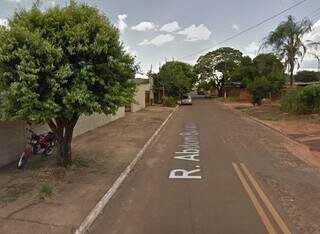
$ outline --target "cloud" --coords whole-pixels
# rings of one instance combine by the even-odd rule
[[[144,21],[146,22],[142,22],[130,28],[133,30],[138,31],[145,31],[152,30],[156,28],[156,25],[152,22],[148,22]]]
[[[125,14],[120,15],[116,16],[118,17],[118,20],[116,25],[120,32],[120,33],[124,33],[124,32],[127,27],[127,22],[126,24],[127,15]]]
[[[173,41],[175,40],[175,37],[173,35],[169,34],[161,34],[157,36],[150,40],[145,39],[145,40],[138,44],[141,45],[151,45],[160,46]]]
[[[5,19],[0,18],[0,26],[3,26],[8,27],[8,21],[9,20]]]
[[[8,0],[6,1],[12,2],[16,2],[17,3],[21,2],[21,0]]]
[[[126,46],[125,45],[124,50],[132,56],[136,57],[138,55],[137,51],[131,50],[131,47],[130,46]]]
[[[178,34],[185,35],[186,35],[186,37],[185,41],[193,42],[203,40],[208,40],[211,34],[211,32],[205,25],[201,24],[198,26],[197,26],[193,24],[187,28],[186,28],[183,30],[178,32]]]
[[[47,1],[47,2],[50,7],[54,7],[58,4],[54,1],[56,0],[51,0]]]
[[[170,32],[174,32],[180,29],[179,23],[177,21],[173,21],[173,22],[166,24],[161,27],[160,31]]]
[[[251,42],[251,43],[247,45],[244,49],[245,54],[251,57],[252,58],[256,57],[258,53],[259,49],[259,45],[255,42]]]
[[[317,22],[313,24],[312,29],[312,31],[306,34],[303,39],[305,41],[309,41],[307,40],[314,41],[320,41],[320,20],[317,21]]]
[[[237,31],[241,30],[240,29],[240,28],[237,24],[233,23],[232,26],[232,28],[236,30]]]
[[[317,21],[317,22],[313,24],[312,29],[312,31],[303,36],[303,42],[308,45],[311,42],[320,42],[320,20]],[[318,48],[314,48],[308,47],[308,52],[312,53],[316,53],[319,54],[320,45]],[[307,53],[304,59],[304,60],[308,61],[312,61],[315,60],[314,56],[310,54]]]

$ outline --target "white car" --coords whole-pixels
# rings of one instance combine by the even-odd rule
[[[183,95],[183,96],[180,103],[182,105],[192,105],[192,99],[190,94],[186,94],[188,95]]]

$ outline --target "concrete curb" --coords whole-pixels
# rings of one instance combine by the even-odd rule
[[[249,120],[261,126],[269,129],[285,138],[286,138],[286,140],[292,144],[305,148],[308,152],[311,158],[311,159],[316,158],[308,146],[294,139],[293,139],[284,132],[281,130],[265,122],[264,121],[251,116],[224,104],[225,103],[218,102],[218,104],[226,108],[235,113],[240,114],[241,117],[247,120]],[[317,159],[315,160],[311,160],[305,157],[298,155],[294,153],[296,157],[308,164],[310,166],[319,168],[320,164]]]
[[[215,101],[219,104],[223,106],[236,113],[241,115],[243,117],[251,120],[262,126],[266,127],[284,136],[290,140],[300,144],[302,144],[302,143],[291,138],[281,130],[265,122],[254,117],[244,113],[239,110],[233,108],[221,102],[219,102]]]
[[[162,129],[170,119],[174,113],[175,113],[179,106],[176,106],[176,107],[172,112],[154,133],[145,144],[132,161],[120,175],[110,188],[90,212],[87,217],[83,220],[79,227],[78,227],[74,233],[77,234],[84,234],[89,228],[102,211],[107,204],[123,182],[132,170],[138,161],[142,156],[148,147],[160,132]]]

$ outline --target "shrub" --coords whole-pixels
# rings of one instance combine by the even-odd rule
[[[295,76],[295,81],[300,82],[313,82],[320,81],[320,72],[310,71],[299,71]]]
[[[310,85],[308,86],[307,86],[301,90],[300,99],[303,104],[307,107],[307,111],[312,112],[318,112],[320,109],[320,85]]]
[[[249,91],[251,92],[252,96],[252,100],[253,104],[257,104],[260,105],[263,98],[271,98],[271,96],[278,95],[285,82],[286,78],[284,74],[279,73],[277,74],[271,74],[267,76],[265,76],[259,77],[252,81],[246,80],[247,84],[246,85]]]
[[[259,77],[253,81],[248,83],[247,87],[250,92],[251,92],[252,96],[252,100],[253,104],[256,104],[261,105],[261,102],[264,97],[267,97],[268,93],[270,93],[270,88],[271,86],[270,81],[269,81],[264,77]]]
[[[282,98],[281,103],[281,110],[291,113],[300,113],[304,112],[304,108],[305,109],[300,101],[299,102],[300,89],[291,89],[287,91],[286,95]]]
[[[306,113],[319,112],[320,110],[320,85],[310,85],[303,88],[300,88],[289,90],[285,96],[283,97],[281,107],[283,111],[294,113],[302,114]]]
[[[174,97],[168,96],[170,97],[165,97],[163,101],[163,106],[168,107],[175,107],[177,103],[176,99]]]

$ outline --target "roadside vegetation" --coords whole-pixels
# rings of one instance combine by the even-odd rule
[[[177,99],[171,96],[167,96],[169,97],[164,97],[163,100],[163,106],[168,107],[175,107],[177,104]]]
[[[320,113],[320,85],[311,85],[301,88],[292,89],[287,92],[287,93],[283,98],[281,107],[283,111],[291,113],[301,114]]]
[[[294,78],[296,82],[306,82],[304,83],[313,82],[320,82],[320,72],[310,71],[299,71],[295,76],[295,78]]]

